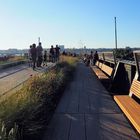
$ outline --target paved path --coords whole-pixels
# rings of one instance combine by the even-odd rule
[[[9,75],[13,74],[29,67],[28,66],[27,64],[20,64],[22,65],[15,66],[5,69],[0,70],[0,79],[1,79]]]
[[[21,84],[30,78],[30,77],[43,72],[46,71],[46,70],[54,65],[53,63],[48,63],[48,66],[46,67],[38,68],[37,67],[35,71],[30,68],[26,65],[22,65],[15,67],[10,68],[0,72],[0,96],[5,94]]]
[[[96,77],[89,68],[84,65],[85,64],[80,63],[77,68],[74,80],[66,90],[62,98],[48,127],[43,140],[138,140],[138,137],[124,116],[109,94],[104,88]]]

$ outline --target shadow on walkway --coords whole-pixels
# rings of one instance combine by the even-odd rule
[[[112,98],[97,78],[92,72],[89,67],[86,67],[83,63],[79,63],[76,70],[74,79],[69,86],[65,91],[63,96],[48,127],[43,140],[122,140],[137,140],[139,139],[132,128],[115,103]]]

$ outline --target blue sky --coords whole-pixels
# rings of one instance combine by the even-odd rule
[[[37,43],[38,36],[40,37],[44,48],[49,48],[51,44],[63,44],[67,47],[71,48],[76,47],[78,48],[84,45],[88,48],[111,48],[115,47],[114,38],[114,16],[118,17],[117,18],[118,38],[118,47],[123,47],[127,46],[134,47],[140,47],[140,0],[1,0],[0,3],[0,49],[17,48],[19,49],[28,48],[31,43]]]

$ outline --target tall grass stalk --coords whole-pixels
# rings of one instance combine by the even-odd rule
[[[65,87],[71,76],[75,66],[77,59],[76,58],[68,57],[62,57],[60,62],[57,64],[55,68],[50,71],[39,76],[36,76],[30,79],[22,88],[22,89],[13,94],[5,100],[1,102],[0,103],[0,118],[2,121],[0,129],[2,130],[0,133],[3,137],[6,136],[10,138],[10,140],[16,140],[17,132],[18,130],[18,135],[23,137],[19,139],[21,140],[30,139],[35,139],[33,140],[39,139],[40,135],[43,131],[44,130],[46,125],[49,121],[55,109]],[[2,122],[4,121],[5,123]],[[16,123],[17,125],[14,124]],[[1,139],[4,140],[6,139]]]
[[[16,140],[18,136],[18,126],[15,124],[13,128],[10,129],[12,130],[7,131],[7,130],[3,121],[0,121],[0,140]]]

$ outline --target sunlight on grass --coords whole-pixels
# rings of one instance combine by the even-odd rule
[[[25,57],[21,56],[16,56],[9,58],[9,59],[4,61],[0,61],[0,65],[8,64],[14,62],[25,60],[26,60]]]
[[[19,126],[19,130],[20,135],[24,135],[26,139],[27,138],[31,136],[36,136],[40,130],[44,128],[45,123],[44,122],[48,121],[57,104],[58,101],[61,96],[64,89],[64,88],[71,77],[75,67],[78,60],[77,58],[71,57],[62,56],[60,62],[56,64],[55,68],[39,76],[35,76],[30,79],[21,89],[0,103],[0,118],[4,123],[5,121],[5,128],[10,131],[14,125],[15,123]]]

